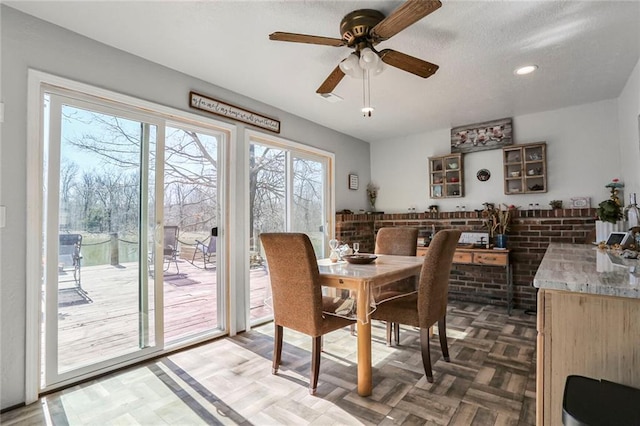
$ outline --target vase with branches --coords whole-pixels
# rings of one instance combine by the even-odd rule
[[[372,182],[368,183],[368,184],[366,189],[369,203],[371,207],[371,210],[375,212],[375,205],[379,189],[378,185]]]
[[[496,247],[501,248],[506,248],[506,235],[510,228],[512,216],[510,207],[504,204],[504,210],[500,205],[496,208],[491,204],[485,202],[485,208],[482,213],[483,219],[483,223],[489,232],[490,239],[496,238]]]

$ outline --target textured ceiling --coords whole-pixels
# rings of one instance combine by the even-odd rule
[[[7,5],[99,41],[284,110],[339,131],[370,142],[476,122],[548,110],[618,97],[640,55],[640,1],[444,1],[441,8],[377,47],[394,49],[439,65],[438,73],[426,80],[391,67],[371,81],[374,115],[367,119],[361,115],[362,81],[345,77],[334,91],[343,101],[331,104],[314,93],[334,67],[352,51],[348,48],[269,41],[267,36],[276,30],[340,38],[339,23],[343,16],[356,9],[371,8],[388,14],[403,2],[397,1],[289,1],[75,1],[4,1]],[[512,73],[517,66],[534,62],[540,69],[533,75],[518,77]]]

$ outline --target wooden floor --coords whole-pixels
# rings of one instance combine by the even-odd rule
[[[345,328],[325,336],[317,396],[308,395],[311,338],[286,329],[282,366],[278,375],[271,375],[271,362],[273,326],[268,324],[231,338],[227,337],[43,397],[36,403],[4,413],[0,418],[2,425],[139,425],[183,425],[228,424],[259,425],[352,425],[428,424],[432,425],[533,425],[535,421],[535,318],[517,310],[508,318],[505,308],[451,301],[447,320],[451,363],[442,361],[437,336],[432,339],[432,358],[435,382],[431,385],[425,380],[419,349],[418,333],[413,328],[403,327],[400,347],[386,347],[384,340],[384,324],[373,321],[373,395],[365,398],[358,396],[356,386],[356,338]]]
[[[154,311],[151,301],[148,319],[139,315],[138,267],[136,262],[114,266],[105,265],[82,268],[81,287],[86,293],[73,294],[75,285],[70,273],[62,273],[61,280],[68,274],[69,279],[59,286],[66,289],[59,293],[59,302],[63,301],[61,293],[66,292],[66,296],[76,296],[78,303],[58,307],[58,320],[59,364],[62,371],[89,363],[139,350],[139,321],[146,321],[149,328],[149,339],[152,344],[155,338]],[[164,338],[167,345],[198,333],[221,334],[217,317],[217,281],[215,268],[204,269],[201,262],[193,264],[183,259],[177,259],[177,266],[173,261],[163,274],[164,320]],[[250,311],[252,321],[271,314],[270,308],[265,305],[266,288],[269,284],[266,268],[255,268],[250,271],[251,291]]]

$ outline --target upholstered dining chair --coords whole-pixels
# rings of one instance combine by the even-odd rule
[[[432,384],[433,378],[431,366],[429,339],[429,328],[437,322],[441,348],[445,362],[450,360],[448,350],[446,331],[446,320],[449,279],[454,254],[461,232],[458,230],[441,230],[436,234],[429,247],[422,266],[417,293],[380,303],[372,314],[372,318],[389,322],[403,324],[419,328],[423,364],[427,380]]]
[[[404,227],[384,227],[379,229],[376,236],[374,253],[379,254],[409,256],[416,256],[417,250],[417,243],[419,231],[418,228]]]
[[[376,236],[374,253],[378,254],[408,256],[416,256],[417,252],[418,228],[406,227],[384,227],[379,229]],[[415,287],[415,282],[413,277],[393,284],[385,293],[382,297],[392,297],[402,293],[403,288],[408,286]],[[387,322],[386,326],[387,338],[387,345],[391,346],[391,337],[393,333],[397,345],[399,342],[400,329],[399,324]]]
[[[315,394],[317,386],[321,355],[321,344],[323,335],[354,323],[353,320],[323,313],[325,311],[335,312],[337,305],[334,298],[322,295],[317,260],[308,235],[300,233],[262,233],[260,237],[266,257],[271,284],[275,331],[272,374],[277,374],[281,360],[284,327],[312,336],[311,374],[309,389],[310,394]]]

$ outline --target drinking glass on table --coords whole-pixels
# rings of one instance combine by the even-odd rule
[[[359,244],[358,242],[354,242],[353,245],[354,254],[358,254],[359,250]]]

